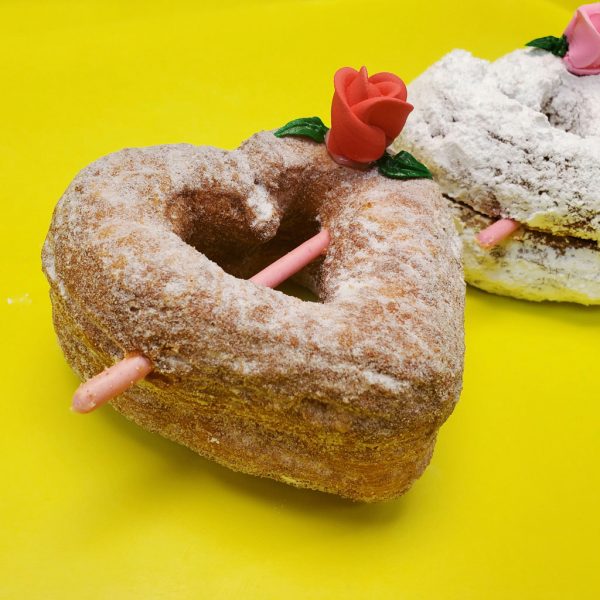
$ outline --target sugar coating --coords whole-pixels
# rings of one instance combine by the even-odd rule
[[[429,181],[401,182],[383,178],[374,170],[362,174],[330,161],[324,146],[302,139],[278,139],[269,132],[256,134],[236,151],[180,145],[124,150],[95,161],[75,178],[57,205],[43,251],[43,265],[51,287],[55,327],[67,359],[81,378],[89,377],[130,351],[140,351],[156,366],[146,381],[115,400],[113,406],[135,421],[235,469],[366,500],[395,496],[405,491],[427,465],[438,428],[452,410],[460,392],[463,354],[463,284],[458,240],[437,185]],[[329,229],[332,239],[326,258],[302,273],[322,302],[306,302],[244,280],[276,256],[311,236],[321,225]]]
[[[409,96],[415,108],[401,136],[395,142],[392,148],[410,150],[431,169],[446,195],[492,217],[510,217],[532,228],[553,233],[600,241],[600,76],[577,77],[568,72],[559,58],[541,50],[524,49],[515,51],[493,63],[474,57],[464,50],[455,50],[433,65],[410,85]]]

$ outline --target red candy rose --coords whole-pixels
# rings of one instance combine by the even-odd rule
[[[407,88],[403,81],[394,74],[384,72],[368,77],[367,69],[363,67],[358,71],[349,67],[338,69],[334,77],[335,92],[332,103],[331,116],[331,128],[327,137],[327,147],[332,156],[360,163],[369,163],[378,159],[383,155],[387,147],[400,133],[413,106],[407,102]]]

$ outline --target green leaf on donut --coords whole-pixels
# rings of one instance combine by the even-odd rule
[[[329,129],[322,121],[319,117],[310,117],[308,118],[301,118],[293,120],[275,131],[274,135],[279,138],[289,136],[299,136],[308,137],[319,143],[324,143],[326,133]]]
[[[432,175],[426,166],[417,160],[408,151],[401,151],[395,155],[391,155],[386,152],[377,162],[378,169],[380,174],[389,178],[405,180],[408,179],[432,179]]]
[[[564,35],[559,38],[554,36],[548,36],[534,39],[525,45],[545,50],[561,58],[565,56],[569,47],[568,41],[565,35]]]

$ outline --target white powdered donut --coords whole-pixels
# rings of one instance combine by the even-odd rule
[[[489,216],[510,217],[530,227],[555,234],[600,240],[600,76],[579,77],[569,73],[558,58],[546,52],[526,49],[514,52],[494,63],[475,58],[468,52],[456,49],[431,67],[410,85],[410,98],[416,107],[403,132],[393,147],[408,149],[428,165],[446,194]]]
[[[416,107],[402,134],[393,144],[393,150],[409,150],[428,166],[448,199],[462,203],[454,211],[464,250],[465,274],[468,282],[489,291],[534,300],[556,300],[596,304],[600,303],[600,176],[600,76],[575,76],[567,71],[561,59],[541,50],[523,48],[492,63],[475,57],[463,50],[455,50],[433,65],[409,86],[409,96]],[[477,226],[484,226],[499,217],[517,220],[525,227],[521,236],[494,252],[484,251],[476,245]]]

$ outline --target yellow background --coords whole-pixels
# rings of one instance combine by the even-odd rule
[[[40,271],[40,249],[54,204],[78,170],[96,158],[123,147],[185,141],[231,148],[260,128],[273,128],[297,116],[321,115],[327,123],[333,71],[343,65],[393,71],[409,80],[453,47],[464,47],[483,57],[496,58],[534,37],[560,33],[577,3],[539,0],[486,2],[410,1],[196,2],[40,2],[0,2],[0,267],[1,396],[0,409],[0,598],[184,598],[567,599],[598,598],[599,310],[569,305],[536,305],[469,290],[466,317],[467,349],[464,394],[453,416],[442,429],[433,463],[410,493],[395,502],[368,506],[233,473],[128,423],[109,408],[83,418],[68,409],[76,381],[62,357],[52,330],[46,283]]]

